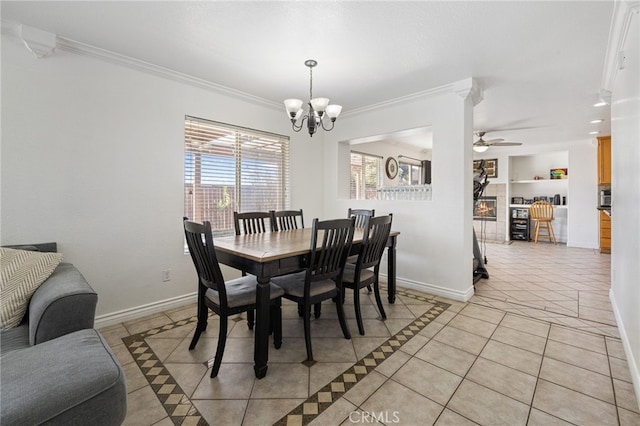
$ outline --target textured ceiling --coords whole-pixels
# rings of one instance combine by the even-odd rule
[[[275,102],[291,97],[306,99],[308,95],[308,70],[304,65],[305,59],[314,58],[320,63],[314,70],[314,95],[328,97],[347,111],[475,76],[484,88],[484,100],[474,108],[474,129],[493,130],[486,138],[501,137],[530,144],[588,140],[590,129],[609,133],[609,110],[591,107],[598,99],[613,7],[613,1],[446,2],[163,2],[12,2],[2,1],[2,22],[21,23],[54,33],[62,37],[139,59]],[[601,117],[606,121],[596,126],[588,122]]]

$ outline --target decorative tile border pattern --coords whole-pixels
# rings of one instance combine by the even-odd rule
[[[307,425],[336,401],[378,366],[436,318],[451,305],[436,301],[433,307],[367,355],[301,404],[274,424],[274,426]],[[401,294],[418,299],[420,297],[407,293]]]
[[[390,356],[452,305],[428,297],[398,289],[395,294],[416,300],[434,304],[434,306],[345,371],[316,393],[275,423],[275,425],[307,425]],[[196,322],[198,317],[194,316],[190,318],[177,321],[123,338],[122,340],[169,416],[174,425],[192,425],[202,426],[209,425],[147,343],[146,338],[169,330]]]
[[[145,338],[171,329],[196,322],[198,318],[194,316],[188,319],[178,321],[140,333],[123,338],[122,340],[169,416],[174,425],[188,425],[207,426],[208,424],[178,384],[146,342]]]

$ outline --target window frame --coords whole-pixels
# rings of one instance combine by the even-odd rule
[[[285,210],[290,208],[290,137],[192,116],[185,115],[184,126],[184,145],[183,158],[184,216],[197,222],[210,221],[214,236],[234,235],[233,211],[254,211]]]
[[[382,174],[382,161],[383,157],[373,154],[350,150],[350,161],[349,198],[357,200],[377,199],[377,191],[381,186],[383,177]],[[375,187],[371,187],[371,182],[367,183],[367,161],[371,162],[375,161]],[[354,180],[354,156],[360,156],[361,160],[359,165],[360,169],[358,173],[359,177],[359,180]],[[357,182],[357,181],[361,182],[358,188],[354,188],[354,181]],[[356,187],[358,186],[356,182]]]
[[[400,160],[398,163],[398,167],[399,171],[404,171],[403,166],[408,167],[409,173],[408,172],[409,179],[408,177],[409,182],[405,185],[421,185],[422,173],[422,165]],[[402,179],[402,176],[399,177]]]

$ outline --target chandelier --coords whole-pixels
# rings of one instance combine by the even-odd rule
[[[329,98],[313,98],[312,89],[312,69],[317,65],[317,61],[313,60],[305,60],[305,66],[309,67],[310,75],[310,92],[308,105],[310,110],[305,113],[302,108],[303,101],[298,99],[288,99],[284,100],[285,107],[288,115],[292,123],[292,127],[295,132],[299,132],[303,127],[306,119],[309,134],[311,138],[318,128],[321,127],[326,131],[331,131],[337,118],[341,111],[342,106],[338,105],[329,105]],[[330,128],[325,127],[326,117],[329,117],[331,124]]]

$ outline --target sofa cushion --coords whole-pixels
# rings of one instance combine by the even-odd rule
[[[100,334],[94,329],[87,329],[71,333],[35,346],[5,354],[0,360],[1,364],[0,369],[2,393],[2,402],[0,410],[3,425],[32,425],[44,423],[66,425],[120,425],[126,416],[127,394],[124,373],[117,359]]]
[[[0,266],[1,270],[0,289],[0,329],[4,330],[17,327],[20,323],[26,311],[29,300],[38,287],[47,279],[62,260],[63,255],[59,253],[45,253],[5,248],[0,248]]]
[[[22,324],[15,328],[4,330],[1,333],[0,342],[1,340],[0,349],[0,357],[12,351],[26,348],[30,346],[29,337],[29,329],[28,324]]]

